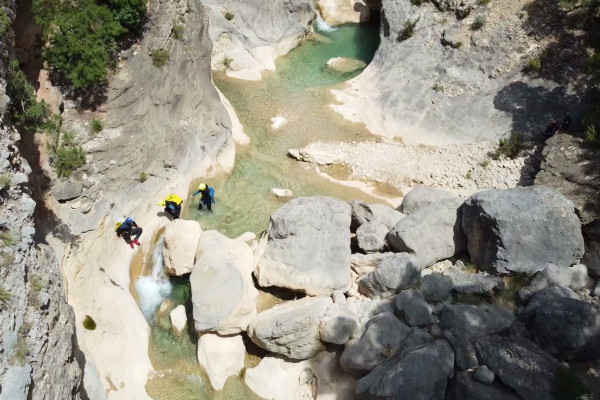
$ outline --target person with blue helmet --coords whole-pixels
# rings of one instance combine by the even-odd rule
[[[193,193],[192,198],[201,193],[201,199],[198,206],[198,210],[202,210],[205,204],[208,210],[208,211],[212,212],[212,207],[211,209],[212,204],[216,205],[214,194],[214,189],[202,182],[198,187],[197,191]]]
[[[138,239],[142,233],[142,228],[139,227],[131,217],[127,217],[124,222],[118,222],[115,229],[116,233],[118,237],[122,237],[128,245],[129,244],[132,249],[134,248],[134,244],[140,246]],[[132,241],[131,236],[135,234],[135,238]]]

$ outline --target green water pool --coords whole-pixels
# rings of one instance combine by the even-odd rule
[[[258,233],[267,228],[270,214],[284,204],[269,192],[273,188],[291,189],[295,196],[330,195],[344,200],[361,199],[374,202],[380,201],[358,190],[336,184],[318,175],[313,168],[288,158],[287,149],[302,147],[315,140],[345,142],[370,140],[374,139],[363,126],[346,121],[329,107],[333,100],[329,92],[332,88],[357,75],[360,71],[340,76],[327,72],[323,66],[330,59],[336,57],[348,57],[370,62],[379,43],[378,25],[344,25],[332,31],[318,31],[315,39],[307,41],[277,61],[277,72],[265,72],[261,81],[245,81],[229,78],[223,73],[214,73],[214,79],[217,86],[231,102],[252,143],[248,146],[238,146],[234,170],[230,175],[206,181],[215,188],[217,204],[213,213],[196,211],[199,198],[187,205],[186,218],[198,220],[204,229],[216,229],[230,237],[235,237],[247,231]],[[288,122],[277,130],[271,128],[271,117],[283,116]]]

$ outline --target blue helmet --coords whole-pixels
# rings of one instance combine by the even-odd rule
[[[130,217],[127,217],[125,221],[126,223],[131,224],[133,221],[134,220]]]

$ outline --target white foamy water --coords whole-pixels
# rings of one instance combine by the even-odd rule
[[[151,275],[138,278],[135,283],[135,289],[138,295],[138,304],[144,315],[149,320],[153,320],[155,311],[166,298],[170,295],[172,287],[164,271],[163,254],[164,238],[161,238],[155,248],[152,259],[152,263],[153,267]]]
[[[331,26],[327,24],[327,23],[322,17],[320,13],[317,13],[316,25],[317,29],[318,30],[322,32],[332,32],[336,30],[338,29],[336,28]]]

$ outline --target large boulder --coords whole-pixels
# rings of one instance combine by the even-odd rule
[[[597,155],[597,151],[593,151],[585,142],[583,138],[566,133],[564,134],[557,134],[547,140],[542,155],[543,159],[540,166],[540,170],[535,179],[535,184],[547,186],[555,189],[573,202],[582,224],[587,224],[596,219],[600,219],[600,204],[598,200],[600,193],[600,159]]]
[[[249,246],[243,242],[228,238],[216,231],[206,231],[202,235],[198,245],[195,266],[190,276],[193,310],[193,315],[196,331],[213,331],[225,335],[237,333],[245,330],[249,323],[256,316],[256,301],[258,294],[252,280],[253,253]]]
[[[587,241],[586,245],[584,257],[582,259],[582,263],[587,266],[591,273],[595,276],[600,276],[600,242],[594,241]]]
[[[563,297],[552,299],[536,308],[535,315],[528,326],[534,338],[546,352],[560,359],[573,360],[595,360],[600,358],[600,309],[596,306],[577,299]]]
[[[385,253],[370,253],[366,254],[356,253],[352,254],[351,259],[351,269],[356,273],[358,277],[361,277],[368,274],[377,268],[381,261],[387,258],[395,257],[395,253],[391,252],[387,252]]]
[[[359,291],[363,294],[371,298],[383,298],[392,296],[400,291],[409,287],[419,282],[421,269],[418,261],[416,257],[407,253],[401,253],[395,255],[380,262],[379,267],[359,281]]]
[[[461,226],[461,213],[463,198],[450,198],[426,206],[399,221],[388,234],[388,240],[392,249],[398,252],[408,252],[413,253],[417,256],[422,267],[426,267],[466,250],[466,238]]]
[[[343,369],[348,372],[357,375],[364,375],[380,364],[400,351],[402,341],[406,339],[410,332],[410,328],[398,320],[392,313],[385,312],[376,316],[369,321],[362,335],[349,341],[346,346],[340,358],[340,363]]]
[[[170,222],[166,225],[165,230],[163,253],[165,271],[168,275],[175,276],[180,276],[188,274],[192,272],[199,240],[202,233],[202,229],[198,221],[177,219]]]
[[[450,344],[454,352],[454,358],[457,368],[461,370],[467,370],[478,366],[478,362],[475,348],[470,336],[464,329],[458,328],[450,328],[442,331],[443,336]]]
[[[455,266],[451,266],[443,274],[451,279],[453,286],[453,290],[459,293],[477,295],[491,296],[505,289],[505,285],[501,277],[492,276],[482,273],[471,273],[463,271]]]
[[[409,215],[426,206],[444,199],[457,197],[455,195],[443,189],[433,188],[422,185],[418,185],[409,191],[405,196],[401,204],[398,208],[399,211],[407,215]]]
[[[321,400],[354,400],[355,377],[340,369],[337,354],[324,351],[309,360],[299,361],[292,361],[279,357],[267,356],[263,358],[257,366],[246,370],[244,380],[247,387],[262,398],[276,400],[300,400],[317,398]]]
[[[78,197],[81,195],[83,188],[82,183],[77,181],[65,181],[67,182],[62,182],[54,186],[52,190],[52,194],[55,199],[60,202],[64,202]]]
[[[473,261],[480,269],[495,273],[524,273],[530,275],[546,267],[551,262],[560,267],[567,267],[578,262],[583,255],[584,246],[579,219],[574,211],[573,203],[557,192],[549,188],[537,186],[500,190],[488,190],[477,193],[468,198],[463,209],[462,224],[468,239],[468,249]]]
[[[357,244],[360,249],[366,253],[379,252],[385,247],[385,238],[390,229],[381,223],[377,222],[367,222],[369,223],[362,224],[356,231]]]
[[[348,342],[358,326],[358,319],[350,315],[340,314],[322,321],[320,327],[320,337],[322,342],[342,345]]]
[[[355,200],[350,202],[352,210],[352,221],[351,228],[355,229],[368,222],[378,222],[384,225],[388,228],[388,231],[393,228],[396,223],[401,219],[404,218],[404,214],[392,208],[382,204],[371,203],[367,203],[363,201]]]
[[[316,197],[294,199],[273,213],[268,230],[268,241],[262,258],[259,262],[255,272],[259,286],[277,286],[305,292],[312,295],[329,294],[336,289],[346,292],[351,287],[350,272],[350,207],[347,203],[333,198],[320,196]]]
[[[244,367],[245,351],[245,347],[241,336],[239,335],[224,337],[208,333],[201,336],[198,341],[197,355],[199,363],[206,372],[212,386],[216,390],[221,390],[224,386],[225,382],[229,376],[238,375]]]
[[[395,304],[397,311],[401,314],[408,325],[412,327],[424,327],[433,323],[434,321],[431,308],[424,299],[420,292],[413,290],[403,290],[395,297]]]
[[[537,312],[538,308],[557,299],[562,298],[580,299],[578,295],[571,289],[560,286],[550,286],[552,287],[545,288],[535,293],[530,297],[526,307],[519,313],[519,319],[527,325],[531,323]]]
[[[480,306],[460,304],[451,304],[444,306],[440,314],[440,328],[443,330],[455,328],[463,329],[469,336],[474,336],[499,333],[507,332],[515,322],[515,318],[513,314],[507,310],[493,305],[485,304]]]
[[[445,300],[451,294],[453,287],[453,280],[449,277],[439,272],[434,272],[423,277],[421,288],[425,301],[438,302]]]
[[[255,344],[264,349],[294,359],[303,360],[313,356],[325,348],[320,339],[319,322],[325,315],[328,309],[333,303],[330,297],[326,296],[309,297],[280,304],[258,314],[248,327],[248,335]]]
[[[449,383],[448,392],[448,400],[523,400],[518,396],[508,387],[498,382],[489,385],[479,382],[474,378],[473,373],[467,372],[458,372]]]
[[[518,337],[483,336],[474,340],[479,363],[486,366],[495,373],[497,378],[506,385],[514,389],[521,398],[529,400],[547,400],[553,398],[552,394],[555,386],[555,374],[560,364],[552,357],[544,352],[532,342]]]
[[[328,60],[325,65],[325,70],[335,75],[342,75],[351,73],[362,69],[366,67],[366,63],[364,61],[357,59],[345,57],[336,57]]]
[[[528,285],[519,290],[519,298],[522,302],[528,300],[530,296],[539,291],[548,287],[557,286],[570,288],[574,290],[578,290],[585,287],[589,288],[593,287],[593,282],[589,277],[587,267],[581,264],[578,264],[568,268],[562,268],[550,263],[545,269],[535,273]]]
[[[421,346],[410,347],[404,350],[399,358],[395,358],[377,367],[369,374],[357,382],[356,391],[360,398],[389,399],[434,400],[444,400],[448,377],[452,375],[454,362],[452,349],[445,340],[438,340]]]

